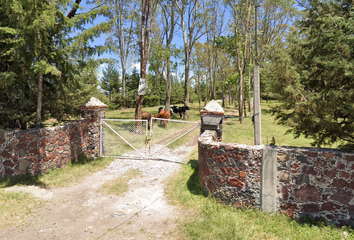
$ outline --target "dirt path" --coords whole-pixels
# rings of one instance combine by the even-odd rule
[[[116,159],[109,167],[86,178],[82,183],[64,188],[54,188],[46,189],[32,186],[24,187],[15,186],[7,189],[7,191],[26,191],[48,202],[43,207],[27,218],[26,224],[20,228],[0,229],[0,239],[76,239],[173,239],[171,232],[175,226],[175,221],[180,215],[179,209],[168,204],[164,195],[164,189],[163,180],[179,168],[180,164],[171,162],[146,160],[128,160]],[[129,181],[129,189],[125,196],[103,195],[97,192],[103,184],[121,175],[132,168],[139,168],[143,173],[143,177]],[[187,144],[171,152],[163,153],[170,158],[177,156],[180,160],[188,155],[196,146],[197,138],[194,138]]]

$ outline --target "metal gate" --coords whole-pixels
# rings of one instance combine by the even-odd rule
[[[177,161],[174,159],[169,159],[167,154],[185,146],[194,138],[199,136],[200,131],[199,127],[201,123],[168,119],[152,118],[148,125],[148,120],[105,119],[101,119],[100,130],[100,137],[101,141],[100,148],[100,156],[111,156],[119,158],[148,159],[159,159]]]

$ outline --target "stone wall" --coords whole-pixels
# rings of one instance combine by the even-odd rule
[[[276,162],[274,174],[276,174],[275,191],[276,210],[295,219],[308,215],[318,219],[322,218],[331,223],[354,226],[354,154],[342,152],[333,149],[278,147],[271,147],[276,152],[274,159]],[[261,190],[262,186],[261,179],[275,177],[273,176],[260,176],[270,174],[265,170],[262,174],[263,154],[264,149],[270,147],[264,145],[256,146],[216,142],[216,132],[206,130],[199,139],[199,164],[201,186],[206,194],[210,194],[224,203],[242,207],[244,206],[261,208],[262,196]]]
[[[46,128],[35,130],[9,131],[0,131],[0,162],[2,163],[0,166],[0,177],[7,176],[13,176],[25,174],[36,174],[40,172],[45,172],[50,168],[60,167],[66,164],[70,160],[76,158],[82,153],[94,148],[88,144],[88,124],[84,121],[78,121],[78,122],[56,127]]]
[[[51,168],[56,168],[64,166],[70,161],[77,158],[83,153],[89,156],[98,157],[100,153],[100,119],[104,118],[106,106],[96,98],[91,98],[89,102],[80,107],[83,119],[66,125],[35,130],[0,130],[0,177],[9,176],[14,176],[26,174],[34,175],[46,171]]]

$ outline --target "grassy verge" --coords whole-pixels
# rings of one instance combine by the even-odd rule
[[[44,205],[45,201],[38,199],[40,198],[34,197],[30,193],[16,192],[7,192],[6,193],[4,189],[0,189],[0,228],[7,228],[12,226],[15,227],[21,227],[25,222],[27,216],[33,213]]]
[[[350,228],[340,228],[333,226],[328,226],[323,223],[313,224],[310,222],[302,222],[293,220],[281,214],[266,214],[256,209],[239,209],[224,205],[209,197],[205,197],[202,192],[200,187],[198,167],[196,165],[198,156],[196,151],[189,158],[189,162],[196,166],[184,165],[181,171],[172,176],[168,179],[167,186],[165,191],[171,204],[180,206],[186,214],[184,218],[179,219],[175,238],[184,239],[201,239],[205,240],[210,239],[223,239],[227,240],[232,239],[294,239],[302,240],[307,239],[311,240],[354,239],[354,231]]]
[[[62,168],[52,169],[46,174],[41,174],[33,176],[27,176],[27,175],[14,178],[4,178],[0,179],[0,189],[2,188],[9,187],[15,185],[35,185],[45,187],[55,187],[53,186],[63,187],[78,183],[82,181],[85,177],[91,174],[102,170],[112,162],[113,158],[98,158],[94,160],[88,157],[83,156],[75,161],[69,162],[66,166]]]

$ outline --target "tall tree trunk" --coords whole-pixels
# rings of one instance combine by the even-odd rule
[[[172,76],[171,73],[171,62],[170,57],[168,57],[167,62],[167,73],[166,90],[165,108],[169,113],[170,109],[171,91]]]
[[[165,107],[166,111],[170,112],[171,89],[172,80],[171,63],[171,58],[170,53],[167,59],[167,75],[166,90],[166,94]],[[172,1],[171,6],[171,14],[170,25],[171,27],[169,33],[168,32],[166,28],[166,46],[169,52],[170,52],[170,48],[173,38],[174,34],[175,20],[175,1]]]
[[[239,111],[240,123],[244,122],[243,115],[244,93],[244,72],[246,60],[248,41],[250,15],[252,3],[250,1],[248,7],[248,11],[246,17],[245,25],[243,31],[243,44],[242,55],[241,57],[239,42],[239,35],[240,33],[238,23],[238,18],[236,8],[237,5],[236,0],[234,0],[234,22],[235,40],[235,44],[237,59],[237,68],[239,75],[239,104],[238,109]]]
[[[39,129],[41,126],[41,119],[42,101],[42,92],[43,78],[43,74],[39,74],[41,75],[38,78],[38,90],[37,101],[36,118],[36,129]]]
[[[126,71],[125,67],[123,68],[122,69],[122,76],[123,92],[123,108],[126,108],[127,107],[126,98]]]
[[[150,4],[150,0],[142,0],[142,9],[141,30],[141,69],[140,76],[141,78],[146,80],[146,74],[147,64],[149,53],[149,26]],[[141,119],[141,112],[144,96],[145,95],[140,95],[138,94],[136,98],[135,119]]]
[[[189,106],[189,86],[190,78],[189,80],[190,63],[190,55],[188,54],[186,54],[186,58],[185,73],[185,95],[184,104],[185,106]],[[185,119],[189,119],[189,111],[187,110],[186,109],[184,117]],[[185,51],[188,52],[188,51],[189,50]]]
[[[197,80],[197,84],[198,98],[199,106],[199,110],[201,110],[201,94],[200,79],[200,75],[198,71]]]

